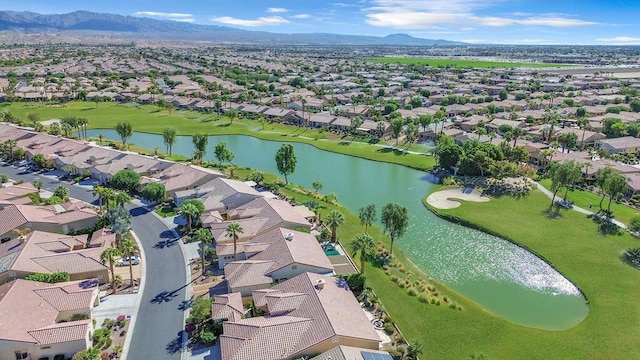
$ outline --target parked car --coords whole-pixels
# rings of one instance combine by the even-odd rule
[[[118,266],[128,266],[130,261],[131,261],[132,266],[133,265],[137,265],[140,264],[140,258],[137,256],[133,256],[130,260],[129,257],[125,257],[118,260],[116,264]]]

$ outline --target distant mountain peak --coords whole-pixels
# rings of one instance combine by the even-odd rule
[[[75,36],[79,33],[89,31],[112,32],[117,36],[128,39],[183,40],[216,42],[225,43],[301,45],[395,45],[399,46],[408,45],[415,46],[456,45],[463,44],[444,40],[435,40],[416,38],[406,34],[392,34],[385,37],[317,33],[309,34],[295,33],[291,34],[244,30],[235,28],[213,25],[203,25],[141,17],[102,13],[98,13],[82,10],[78,10],[67,14],[39,14],[31,12],[0,11],[0,31],[8,31],[34,33],[44,33],[48,32],[57,33],[68,31],[73,31]]]

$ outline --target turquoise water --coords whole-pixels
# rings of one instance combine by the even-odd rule
[[[388,202],[396,202],[408,208],[410,216],[410,225],[406,235],[395,243],[415,264],[436,280],[465,296],[488,311],[516,324],[551,330],[560,330],[570,328],[585,318],[588,313],[588,307],[580,291],[568,280],[546,263],[531,253],[503,239],[440,219],[424,208],[421,198],[434,187],[426,178],[425,173],[397,165],[377,162],[324,151],[306,144],[293,143],[298,161],[295,173],[288,177],[290,181],[308,188],[315,180],[323,183],[322,193],[336,193],[338,200],[354,213],[370,202],[376,203],[379,209]],[[206,159],[213,160],[213,148],[218,141],[225,141],[229,149],[235,153],[234,163],[277,174],[274,157],[281,143],[262,140],[247,136],[210,136]],[[148,148],[162,147],[162,138],[158,135],[135,133],[129,142]],[[193,151],[191,137],[180,137],[172,152],[190,156]],[[106,138],[119,139],[114,130],[89,130],[89,136],[96,136],[101,132]]]

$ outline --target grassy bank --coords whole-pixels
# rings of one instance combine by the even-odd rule
[[[69,102],[62,107],[56,106],[49,106],[39,103],[16,103],[3,105],[2,111],[8,111],[25,120],[29,113],[37,113],[44,120],[74,116],[84,117],[89,120],[88,129],[113,129],[118,121],[127,121],[132,124],[134,131],[161,134],[167,126],[175,128],[179,135],[191,135],[198,133],[213,135],[247,135],[266,140],[296,142],[309,144],[323,150],[354,156],[371,160],[398,164],[421,170],[431,168],[435,162],[433,157],[422,154],[414,154],[384,146],[384,144],[369,144],[366,139],[338,135],[314,129],[302,128],[274,123],[265,123],[263,127],[257,120],[235,119],[232,123],[229,118],[216,115],[210,115],[187,111],[178,111],[168,112],[151,105],[101,103],[96,107],[96,103],[84,102]]]
[[[510,68],[514,67],[519,68],[548,68],[563,67],[568,65],[559,64],[537,63],[506,62],[482,60],[462,59],[434,58],[397,57],[379,57],[370,59],[370,61],[391,64],[414,65],[427,65],[433,67],[446,67],[469,68]]]
[[[590,313],[585,320],[572,329],[557,332],[543,331],[511,325],[471,309],[464,323],[456,323],[457,333],[446,331],[449,327],[440,328],[435,336],[447,342],[447,335],[453,337],[464,337],[464,343],[485,345],[484,351],[490,358],[501,359],[519,358],[536,359],[620,359],[637,357],[637,352],[633,344],[640,334],[640,306],[637,302],[640,290],[636,285],[640,280],[640,272],[623,263],[619,257],[626,248],[638,245],[638,241],[627,235],[602,235],[598,233],[596,224],[584,215],[573,211],[563,211],[559,217],[550,218],[545,214],[550,200],[539,191],[534,191],[526,198],[518,200],[506,197],[494,199],[487,203],[464,202],[460,208],[445,210],[437,210],[440,214],[458,218],[488,229],[532,250],[549,262],[578,286],[590,301]]]

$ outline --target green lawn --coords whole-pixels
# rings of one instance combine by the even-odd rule
[[[163,217],[171,217],[176,215],[176,214],[173,208],[166,206],[165,207],[159,208],[154,211],[159,215]]]
[[[437,346],[427,358],[442,358],[459,359],[474,351],[482,351],[494,359],[620,359],[637,358],[636,342],[640,335],[640,305],[637,300],[640,295],[640,271],[623,263],[619,257],[626,248],[638,246],[638,241],[627,234],[606,236],[598,234],[596,224],[584,215],[573,211],[562,210],[560,217],[548,218],[545,212],[549,204],[549,199],[537,189],[526,198],[518,200],[506,197],[492,200],[486,203],[465,203],[457,209],[438,210],[443,214],[459,218],[495,232],[533,251],[546,260],[580,287],[590,302],[590,313],[585,320],[572,329],[557,332],[529,329],[504,322],[473,308],[460,314],[456,313],[436,317],[427,313],[420,314],[423,323],[422,330],[414,323],[418,306],[414,308],[408,300],[403,301],[393,294],[384,297],[384,301],[402,305],[393,308],[391,312],[402,327],[416,331],[407,330],[410,337],[415,336]],[[424,330],[435,326],[437,330],[432,333]],[[444,351],[452,351],[458,354],[449,355]]]
[[[573,202],[576,206],[596,212],[599,210],[599,205],[602,197],[591,192],[577,189],[569,190],[567,200]],[[628,224],[631,218],[639,213],[639,211],[633,208],[617,203],[614,200],[611,204],[611,208],[614,218],[626,224]],[[551,179],[544,179],[539,183],[549,190],[551,187]],[[602,204],[603,209],[607,209],[609,199],[606,197]],[[564,189],[562,189],[558,192],[558,196],[564,197]],[[591,210],[589,207],[590,203],[592,205]]]
[[[505,62],[481,60],[459,59],[437,58],[395,57],[376,57],[368,61],[392,64],[415,65],[427,65],[433,67],[447,67],[470,68],[509,68],[513,67],[522,68],[546,68],[563,67],[568,65],[560,64],[536,63],[527,63]]]
[[[224,135],[237,134],[253,136],[264,140],[298,142],[309,144],[323,150],[384,162],[394,163],[422,170],[430,168],[436,163],[432,156],[408,153],[367,143],[361,139],[348,136],[343,137],[318,130],[272,123],[265,124],[264,129],[257,120],[235,119],[232,123],[229,118],[188,111],[176,111],[169,113],[151,105],[101,103],[96,107],[96,103],[84,102],[70,102],[61,107],[48,106],[40,103],[16,103],[4,105],[0,108],[26,120],[28,113],[38,113],[42,120],[72,116],[79,116],[89,119],[89,129],[113,129],[118,121],[129,121],[133,126],[134,131],[161,134],[166,127],[175,127],[179,135],[191,135],[197,133],[203,133],[213,135]]]

